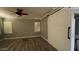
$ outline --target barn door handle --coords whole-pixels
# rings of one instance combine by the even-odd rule
[[[68,39],[70,39],[70,27],[68,27]]]

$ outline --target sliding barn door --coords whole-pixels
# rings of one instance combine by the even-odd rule
[[[69,42],[70,43],[69,35],[68,37],[69,33],[69,31],[68,31],[70,28],[70,19],[71,21],[70,14],[70,9],[68,8],[65,8],[61,9],[61,10],[57,12],[52,15],[49,16],[48,21],[48,42],[53,46],[59,51],[67,51],[71,48],[69,48],[70,46]]]

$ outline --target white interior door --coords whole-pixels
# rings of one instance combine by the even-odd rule
[[[71,17],[71,13],[70,8],[64,8],[59,11],[50,16],[49,15],[48,22],[48,42],[52,45],[58,50],[61,51],[66,51],[64,50],[68,51],[70,48],[70,40],[68,38],[68,28],[70,25],[71,20],[70,22],[71,18],[70,15]]]

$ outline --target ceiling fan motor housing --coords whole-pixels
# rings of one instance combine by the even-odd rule
[[[20,12],[16,12],[17,15],[21,16],[23,14]]]

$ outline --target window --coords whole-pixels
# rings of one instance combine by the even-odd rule
[[[35,22],[34,25],[34,32],[40,32],[40,22]]]
[[[13,33],[12,32],[12,22],[8,21],[4,21],[4,33],[7,34]]]

